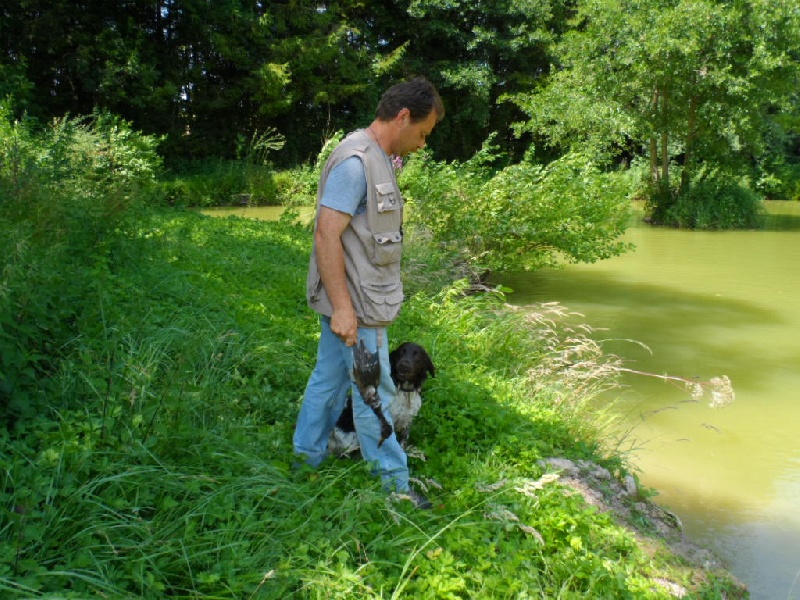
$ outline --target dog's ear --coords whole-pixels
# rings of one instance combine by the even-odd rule
[[[435,368],[433,363],[427,351],[423,350],[424,357],[427,370],[430,373],[431,377],[435,377]]]

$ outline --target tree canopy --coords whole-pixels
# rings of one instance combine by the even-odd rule
[[[426,75],[440,90],[449,114],[428,140],[440,160],[468,160],[493,133],[495,144],[513,160],[520,160],[533,145],[540,160],[549,160],[578,149],[616,161],[647,157],[654,186],[685,186],[702,164],[736,162],[756,171],[755,182],[766,192],[787,188],[800,154],[798,115],[800,19],[797,2],[777,3],[766,0],[330,0],[281,0],[132,0],[116,3],[93,0],[28,0],[0,6],[0,95],[13,98],[16,111],[42,120],[90,113],[97,108],[117,114],[143,132],[166,136],[162,149],[168,158],[235,157],[258,132],[275,131],[286,140],[281,153],[271,158],[283,167],[309,161],[335,132],[352,129],[371,119],[379,96],[390,83],[414,75]],[[674,167],[682,169],[674,182],[669,177]]]
[[[41,118],[90,113],[96,106],[117,113],[145,132],[167,135],[171,152],[186,156],[236,155],[237,140],[250,137],[253,131],[277,128],[287,139],[282,160],[291,163],[310,159],[333,131],[355,127],[371,117],[380,94],[389,83],[413,75],[425,75],[440,87],[452,119],[438,133],[443,157],[469,157],[493,129],[503,129],[512,116],[522,116],[513,107],[495,105],[500,92],[522,90],[547,63],[546,53],[557,13],[548,1],[442,2],[435,0],[339,0],[334,2],[227,0],[168,0],[109,3],[96,0],[34,0],[5,4],[0,12],[0,93],[15,95],[19,109]],[[507,143],[518,144],[510,135]]]
[[[579,2],[568,31],[552,49],[558,63],[546,85],[511,97],[530,117],[518,129],[537,133],[553,145],[612,155],[626,149],[649,158],[651,183],[669,189],[671,168],[680,165],[679,193],[685,191],[700,163],[741,167],[764,150],[765,133],[771,126],[774,113],[785,108],[797,87],[800,28],[797,3],[776,3],[759,0],[744,2],[721,2],[717,0],[590,0]]]

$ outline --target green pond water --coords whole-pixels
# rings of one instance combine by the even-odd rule
[[[657,501],[675,512],[682,520],[687,537],[715,550],[735,575],[749,586],[753,600],[800,599],[800,204],[770,202],[767,228],[758,231],[698,232],[660,229],[637,223],[625,236],[637,246],[634,252],[590,265],[568,266],[565,270],[503,276],[498,280],[515,291],[507,298],[516,305],[555,301],[583,315],[582,321],[598,329],[593,338],[604,339],[603,348],[625,359],[627,368],[706,381],[723,374],[730,378],[735,392],[735,402],[723,408],[710,408],[708,399],[694,403],[685,389],[652,377],[625,376],[626,388],[603,397],[631,430],[627,440],[635,449],[633,457],[643,483],[659,491]]]
[[[501,276],[498,281],[513,289],[507,300],[518,305],[555,301],[583,315],[581,321],[599,329],[592,337],[603,340],[604,349],[623,358],[627,367],[648,372],[706,381],[724,374],[732,380],[735,402],[723,408],[710,408],[708,398],[695,403],[683,388],[652,377],[630,376],[624,379],[625,388],[600,399],[622,417],[642,483],[658,491],[657,500],[681,518],[687,538],[716,551],[738,578],[749,586],[753,600],[800,599],[800,204],[771,202],[767,227],[759,231],[695,232],[653,228],[637,222],[625,235],[637,248],[633,252],[591,265],[572,265],[563,270]],[[282,208],[248,208],[203,211],[209,214],[276,219]]]

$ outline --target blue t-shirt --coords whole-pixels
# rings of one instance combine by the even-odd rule
[[[323,194],[320,200],[320,205],[352,215],[361,214],[366,210],[366,203],[367,187],[365,170],[361,159],[356,156],[350,156],[334,167],[329,174],[324,186]]]

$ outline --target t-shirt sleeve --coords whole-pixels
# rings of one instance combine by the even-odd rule
[[[366,199],[367,187],[365,170],[361,158],[352,155],[334,167],[328,175],[320,202],[321,205],[338,211],[353,215],[362,213],[366,208]]]

